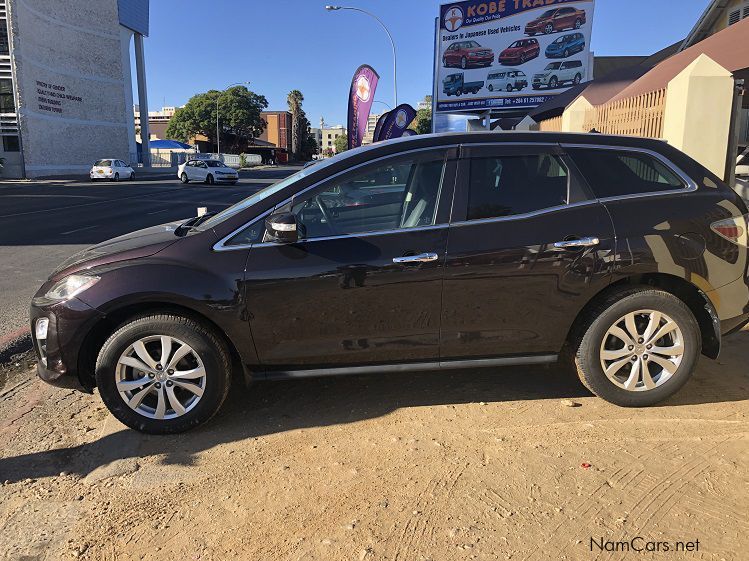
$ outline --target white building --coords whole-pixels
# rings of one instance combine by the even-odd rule
[[[5,161],[2,177],[34,177],[52,175],[85,173],[93,161],[102,157],[112,157],[135,162],[137,149],[132,109],[133,103],[131,72],[130,45],[135,42],[140,107],[147,107],[143,39],[148,33],[148,16],[149,0],[98,0],[91,2],[64,0],[0,0],[0,135],[3,139],[0,154]]]

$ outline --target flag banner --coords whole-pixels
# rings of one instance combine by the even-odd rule
[[[377,142],[384,123],[390,111],[384,113],[378,118],[373,135],[373,142]]]
[[[361,146],[363,138],[366,132],[368,119],[374,98],[379,76],[370,65],[362,65],[355,72],[351,84],[348,108],[348,148],[352,149]]]
[[[379,132],[378,137],[374,138],[374,142],[401,137],[410,124],[416,116],[416,110],[408,104],[401,104],[391,111],[387,113]]]

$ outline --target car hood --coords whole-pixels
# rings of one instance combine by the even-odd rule
[[[546,22],[550,21],[550,18],[537,18],[527,23],[527,26],[536,26]]]
[[[184,220],[180,221],[167,223],[132,232],[121,236],[110,239],[85,249],[73,255],[66,260],[50,275],[50,279],[62,277],[84,269],[120,261],[151,256],[182,239],[174,233],[176,229]]]
[[[523,48],[521,47],[510,47],[512,48],[507,48],[503,50],[501,54],[504,55],[509,54],[513,54],[523,50]]]
[[[488,54],[492,51],[490,50],[492,49],[481,47],[477,48],[473,48],[465,49],[465,51],[469,54],[484,53]]]

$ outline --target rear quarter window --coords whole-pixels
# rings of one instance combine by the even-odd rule
[[[687,186],[680,176],[657,157],[648,153],[636,151],[586,148],[568,149],[568,152],[597,197],[602,198],[644,194],[683,189]]]

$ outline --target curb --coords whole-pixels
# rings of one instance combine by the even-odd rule
[[[32,342],[29,327],[24,327],[0,338],[0,364],[8,363],[16,355],[28,352],[32,349]]]

